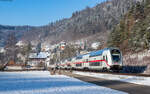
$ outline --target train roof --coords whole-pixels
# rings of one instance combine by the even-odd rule
[[[82,59],[83,55],[80,55],[75,58],[77,59]]]
[[[111,49],[112,48],[107,48],[100,50],[91,52],[86,54],[76,56],[76,59],[82,59],[83,57],[84,56],[89,54],[89,56],[93,57],[91,56],[95,56],[102,55],[103,51]]]
[[[76,59],[82,59],[84,55],[85,56],[90,54],[88,53],[84,54],[81,55],[80,53],[77,57],[76,55]]]
[[[103,52],[107,50],[115,49],[119,49],[117,48],[112,47],[108,48],[105,48],[101,50],[95,51],[85,54],[76,56],[76,59],[82,59],[83,57],[84,56],[89,54],[90,57],[102,55]]]
[[[69,59],[73,59],[73,58],[78,59],[82,59],[84,57],[82,56],[89,55],[91,57],[102,55],[103,52],[107,50],[117,49],[120,50],[117,48],[112,47],[110,48],[105,48],[101,50],[95,51],[85,54],[81,55],[80,53],[79,55],[75,57],[70,57],[72,58],[62,60],[63,61],[68,61]]]
[[[103,52],[110,49],[111,48],[107,48],[100,50],[91,52],[90,54],[89,52],[90,56],[90,57],[95,56],[103,55],[102,54]]]

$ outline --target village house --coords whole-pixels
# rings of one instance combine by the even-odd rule
[[[39,53],[30,53],[29,56],[29,60],[27,64],[28,65],[35,67],[44,67],[46,62],[46,60],[49,56],[49,53],[47,52],[41,52]]]
[[[5,53],[6,52],[4,48],[2,47],[0,47],[0,53]]]
[[[18,41],[16,44],[16,46],[20,47],[21,48],[22,48],[26,45],[28,45],[23,41]]]

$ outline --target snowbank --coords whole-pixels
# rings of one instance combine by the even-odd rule
[[[20,66],[5,66],[7,67],[3,70],[22,70],[22,67]]]
[[[104,87],[96,86],[96,85],[81,81],[77,79],[68,77],[63,75],[53,75],[53,76],[47,71],[33,71],[31,72],[0,72],[0,94],[125,94],[127,93],[111,89]]]

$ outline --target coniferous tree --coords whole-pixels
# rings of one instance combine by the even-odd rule
[[[38,43],[37,48],[36,46],[37,53],[41,52],[41,43],[42,42]]]

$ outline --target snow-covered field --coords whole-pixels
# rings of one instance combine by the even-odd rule
[[[97,86],[96,85],[81,81],[77,79],[69,77],[62,75],[49,75],[51,74],[47,71],[34,71],[32,72],[0,72],[0,94],[125,94],[127,93],[111,89],[105,87]]]
[[[77,74],[87,76],[93,77],[106,79],[111,80],[117,80],[121,81],[126,82],[137,84],[150,86],[150,77],[145,77],[133,76],[119,75],[105,74],[96,73],[84,72],[74,72],[74,74]]]

